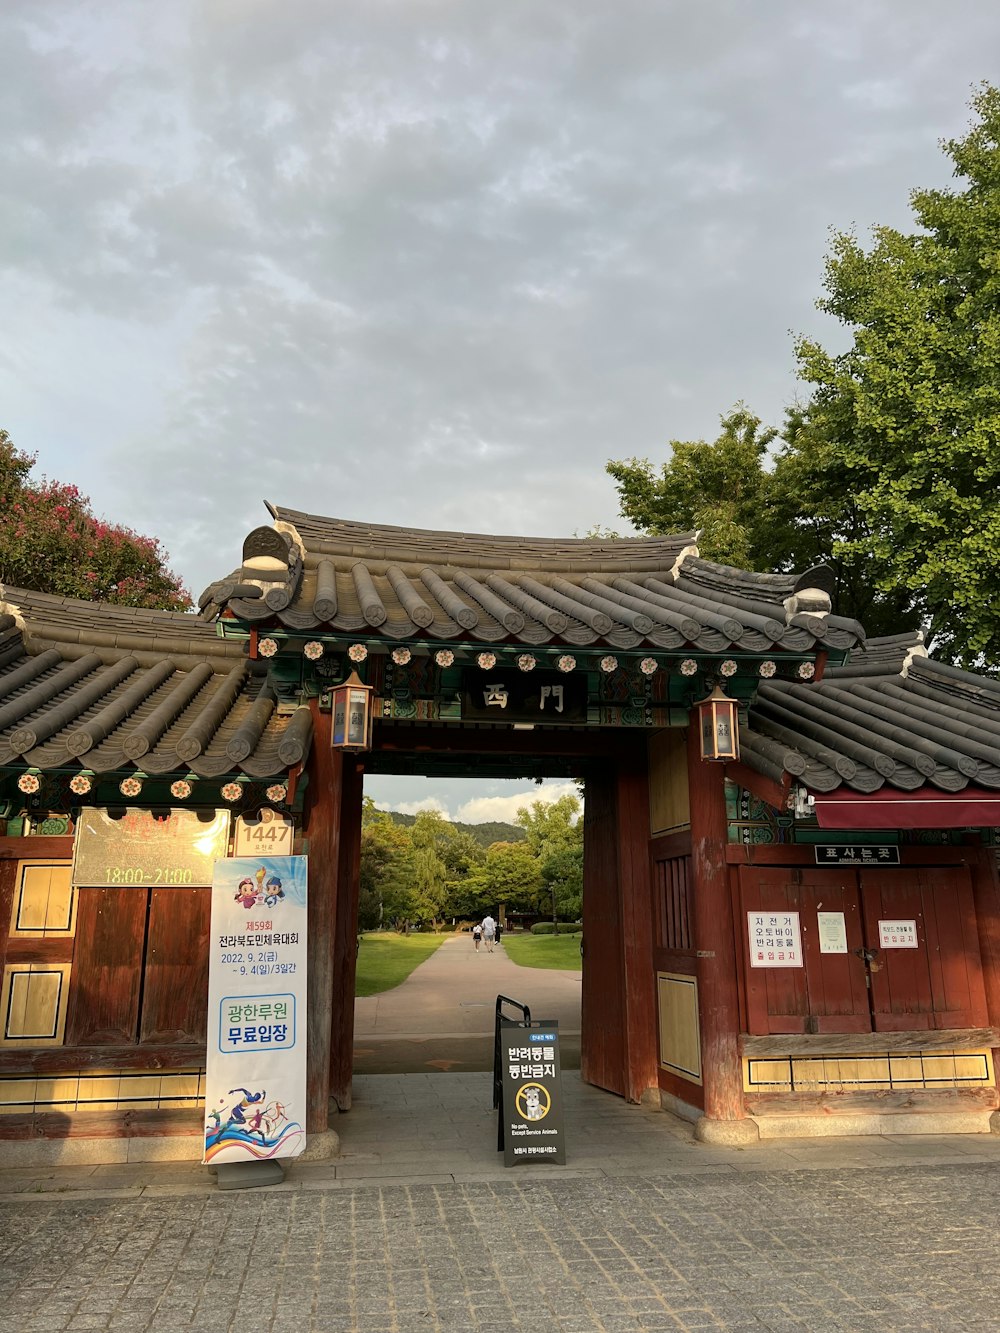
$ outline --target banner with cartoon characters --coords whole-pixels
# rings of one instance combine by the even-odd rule
[[[262,857],[221,859],[215,862],[211,916],[205,1140],[205,1164],[297,1156],[305,1148],[306,1074],[306,995],[307,857]]]

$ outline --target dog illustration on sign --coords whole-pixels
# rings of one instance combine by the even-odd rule
[[[519,1088],[515,1098],[516,1109],[525,1121],[539,1121],[547,1115],[551,1106],[551,1100],[548,1092],[542,1085],[534,1083],[528,1083]]]

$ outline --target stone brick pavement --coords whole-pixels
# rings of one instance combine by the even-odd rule
[[[0,1245],[0,1328],[18,1333],[46,1330],[267,1330],[271,1333],[348,1330],[401,1333],[425,1329],[501,1331],[549,1328],[566,1333],[636,1330],[825,1331],[996,1330],[1000,1284],[997,1260],[995,1167],[973,1165],[853,1170],[533,1179],[522,1174],[480,1183],[358,1186],[347,1189],[33,1201],[7,1205]]]
[[[336,1163],[294,1164],[285,1185],[255,1191],[220,1193],[199,1166],[178,1164],[7,1171],[0,1174],[0,1332],[71,1329],[280,1333],[553,1330],[563,1333],[722,1329],[740,1333],[996,1330],[1000,1325],[1000,1246],[996,1236],[1000,1141],[988,1135],[775,1142],[740,1151],[696,1144],[686,1125],[649,1107],[631,1107],[566,1077],[569,1166],[502,1169],[495,1154],[485,1074],[358,1079],[356,1108],[340,1122],[345,1156]]]

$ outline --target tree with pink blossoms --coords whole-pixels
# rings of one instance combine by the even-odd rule
[[[157,539],[143,536],[124,526],[105,522],[93,514],[89,499],[74,486],[43,479],[35,485],[30,476],[37,457],[18,450],[6,431],[0,430],[0,585],[137,607],[186,611],[192,603],[185,587],[166,565],[167,556]]]

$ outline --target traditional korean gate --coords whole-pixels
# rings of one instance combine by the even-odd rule
[[[811,1033],[846,1033],[982,1027],[988,1020],[969,869],[959,866],[902,870],[835,870],[739,868],[740,916],[747,1031],[752,1034]],[[804,965],[793,967],[751,967],[747,927],[747,912],[798,913]],[[822,952],[818,916],[819,912],[843,913],[846,952]],[[915,923],[915,947],[885,947],[882,927],[894,922]]]

